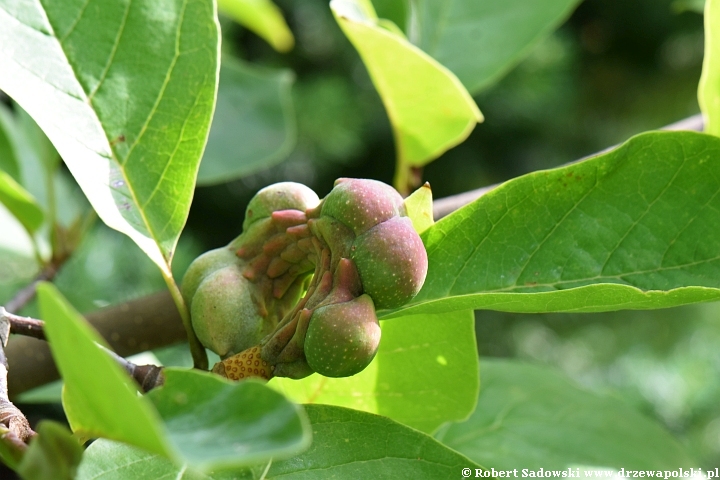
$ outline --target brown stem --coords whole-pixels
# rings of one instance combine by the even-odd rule
[[[185,331],[174,303],[168,292],[165,291],[99,310],[86,315],[86,319],[94,326],[115,352],[122,356],[128,356],[145,351],[179,343],[186,340]],[[14,336],[9,341],[6,352],[10,368],[8,379],[8,385],[11,398],[25,391],[58,379],[59,375],[53,361],[47,343],[30,337]]]
[[[154,365],[137,365],[118,355],[111,350],[101,345],[97,345],[104,351],[117,363],[140,385],[144,392],[148,391],[164,384],[164,375],[162,372],[162,368]],[[10,324],[10,332],[30,337],[40,340],[46,340],[44,329],[44,321],[28,317],[22,317],[6,312],[4,308],[0,306],[0,322],[7,320]],[[5,361],[4,355],[1,356],[0,361]]]
[[[9,400],[7,376],[8,372],[8,366],[3,345],[0,341],[0,423],[6,427],[9,431],[3,437],[3,441],[13,444],[17,447],[17,440],[26,443],[36,434],[31,428],[29,423],[26,418],[18,408]]]
[[[44,332],[44,324],[42,321],[27,317],[20,316],[10,313],[1,306],[0,307],[0,322],[7,320],[10,325],[10,333],[31,337],[40,340],[46,340]]]

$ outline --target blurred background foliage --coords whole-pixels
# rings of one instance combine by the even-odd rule
[[[687,0],[585,0],[562,28],[534,48],[528,57],[498,83],[474,97],[486,117],[466,141],[425,168],[424,179],[430,181],[436,198],[503,181],[537,169],[560,165],[621,142],[635,134],[660,127],[699,112],[696,95],[703,54],[702,2]],[[256,166],[242,171],[240,180],[198,187],[174,264],[178,279],[191,260],[201,252],[226,244],[240,232],[245,205],[258,189],[279,181],[303,182],[324,197],[337,177],[368,177],[391,183],[396,158],[391,129],[381,102],[357,54],[338,27],[325,0],[277,1],[295,37],[294,50],[280,54],[262,39],[227,18],[221,18],[224,56],[235,66],[222,68],[220,102],[212,131],[235,131],[241,149],[257,161]],[[660,420],[693,452],[705,469],[720,464],[720,304],[708,304],[658,311],[538,315],[477,312],[476,328],[481,356],[516,357],[557,367],[590,389],[615,392],[644,412]],[[63,268],[55,283],[78,309],[86,311],[162,289],[164,284],[157,269],[130,240],[97,222],[76,253]],[[31,277],[33,262],[20,253],[0,262],[0,305]],[[401,21],[403,4],[393,0],[374,0],[379,16]],[[165,362],[187,362],[187,355],[167,350],[158,354]],[[231,144],[212,150],[212,155],[238,157]],[[255,91],[256,108],[243,99],[243,89]],[[24,312],[34,314],[32,304]],[[209,175],[206,184],[217,182]]]

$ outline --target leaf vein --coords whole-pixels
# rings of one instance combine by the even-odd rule
[[[60,38],[57,38],[61,44],[68,38],[75,29],[79,23],[83,16],[87,7],[92,0],[85,0],[85,2],[79,11],[78,15],[71,25],[67,32]]]
[[[650,212],[655,204],[661,199],[672,185],[682,170],[685,164],[685,160],[683,160],[671,178],[662,190],[652,201],[648,203],[646,207],[638,219],[631,224],[625,233],[616,243],[614,247],[609,250],[608,255],[600,270],[601,273],[604,272],[607,265],[610,260],[620,246],[630,234]]]
[[[112,65],[119,46],[121,42],[121,38],[125,30],[130,9],[132,4],[132,0],[128,0],[127,6],[115,39],[110,55],[96,86],[88,95],[87,101],[91,104],[95,95],[103,84]]]
[[[597,188],[599,184],[596,176],[594,185],[588,189],[586,193],[576,202],[572,206],[563,216],[560,220],[555,223],[555,224],[538,244],[530,255],[526,261],[524,266],[516,277],[515,281],[516,285],[527,269],[535,256],[559,227],[563,224],[564,220],[568,218],[591,193]],[[597,169],[595,173],[597,174]]]

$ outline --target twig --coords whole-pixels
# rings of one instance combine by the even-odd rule
[[[0,322],[7,320],[10,325],[10,333],[27,336],[41,340],[46,340],[44,332],[44,326],[42,321],[27,317],[18,316],[7,311],[4,307],[0,306]]]
[[[137,365],[122,357],[111,350],[101,345],[96,345],[103,350],[133,378],[140,386],[145,393],[154,388],[164,384],[164,375],[162,372],[162,368],[155,365]],[[44,321],[28,317],[23,317],[9,313],[0,305],[0,326],[9,321],[11,333],[27,336],[40,340],[46,340],[44,329]],[[6,334],[0,331],[0,346],[7,341]],[[0,361],[7,366],[4,351],[0,351]],[[0,388],[5,388],[5,398],[7,398],[7,380],[4,384],[0,384]],[[2,392],[0,392],[0,414],[2,407]]]
[[[86,315],[87,319],[107,342],[111,348],[121,356],[128,356],[145,351],[179,343],[186,340],[186,334],[174,303],[168,291],[158,293],[96,311]],[[29,337],[13,336],[9,341],[6,352],[10,368],[8,379],[10,397],[58,379],[59,375],[46,342]]]
[[[149,391],[164,384],[165,378],[163,372],[163,368],[158,366],[149,364],[145,365],[137,365],[118,355],[114,352],[101,345],[97,345],[117,362],[138,384],[145,394]]]

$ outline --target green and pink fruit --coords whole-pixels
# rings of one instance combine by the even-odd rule
[[[372,361],[378,349],[381,333],[372,299],[367,294],[347,302],[327,305],[316,309],[311,317],[304,343],[304,350],[308,365],[319,374],[329,377],[346,377],[360,372]]]
[[[255,287],[253,283],[243,276],[241,262],[237,262],[218,269],[206,276],[196,289],[189,306],[193,328],[198,338],[204,346],[224,358],[258,344],[263,337],[269,333],[267,323],[258,311]]]
[[[356,235],[360,235],[376,225],[396,216],[404,213],[403,199],[395,189],[385,183],[373,180],[361,179],[351,179],[343,178],[336,181],[333,189],[325,198],[322,204],[321,215],[333,217],[353,230]]]
[[[355,261],[362,283],[364,292],[372,297],[377,308],[396,308],[405,304],[417,294],[424,283],[428,266],[427,254],[421,239],[414,229],[411,220],[406,217],[395,217],[377,225],[362,235],[358,236],[353,245],[351,258]]]
[[[251,200],[246,208],[245,217],[243,224],[243,231],[253,223],[260,219],[270,217],[271,214],[276,211],[293,209],[303,211],[310,208],[315,208],[319,203],[319,199],[316,193],[306,186],[298,183],[290,182],[282,182],[271,185],[260,190]]]

